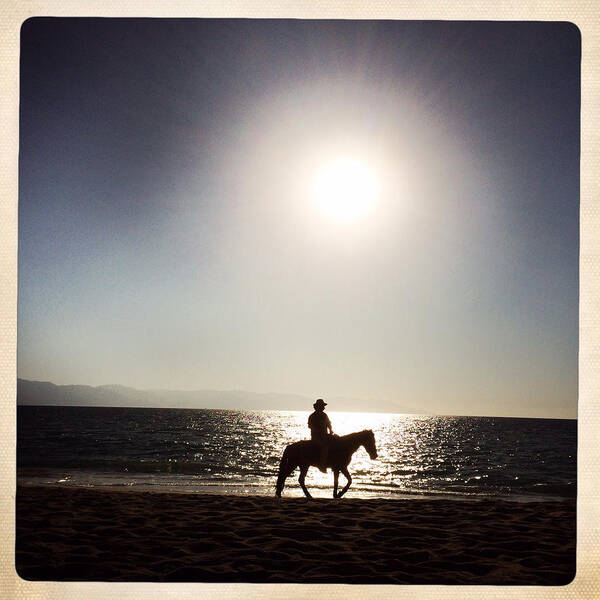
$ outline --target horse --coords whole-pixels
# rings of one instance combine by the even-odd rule
[[[353,455],[362,445],[368,453],[371,459],[377,458],[377,452],[373,430],[364,430],[342,436],[333,435],[329,437],[328,454],[326,463],[333,471],[334,481],[333,498],[340,498],[347,492],[351,484],[352,480],[347,468]],[[284,487],[286,478],[292,474],[296,467],[300,467],[299,483],[306,497],[313,498],[305,486],[305,477],[310,466],[319,466],[320,450],[318,445],[308,439],[288,445],[285,449],[281,459],[276,487],[276,496],[280,498]],[[338,480],[340,471],[345,476],[347,483],[338,495]]]

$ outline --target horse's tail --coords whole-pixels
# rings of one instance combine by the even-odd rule
[[[280,463],[276,487],[276,496],[281,498],[281,494],[284,487],[286,478],[290,475],[293,470],[294,466],[291,469],[290,452],[290,446],[287,446],[282,456]]]

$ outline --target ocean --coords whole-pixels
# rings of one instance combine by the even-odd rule
[[[103,486],[252,495],[273,495],[280,457],[287,444],[310,437],[306,422],[310,412],[90,407],[19,406],[17,412],[17,475],[19,483],[94,487]],[[372,461],[362,447],[355,454],[348,468],[354,481],[346,497],[410,497],[421,496],[447,498],[496,497],[518,501],[573,498],[576,493],[577,424],[576,420],[328,412],[336,434],[343,435],[364,429],[373,429],[379,457]],[[314,497],[331,497],[333,475],[310,468],[306,483]],[[297,481],[298,470],[287,481],[283,496],[303,496]]]

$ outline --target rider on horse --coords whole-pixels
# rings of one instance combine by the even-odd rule
[[[328,445],[328,433],[333,434],[331,423],[328,416],[324,413],[324,408],[327,404],[322,399],[318,399],[313,405],[315,411],[308,417],[308,426],[311,431],[311,440],[320,447],[319,469],[326,474],[327,470],[327,465],[326,465]]]

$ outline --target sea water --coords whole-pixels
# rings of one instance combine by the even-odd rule
[[[279,462],[286,445],[309,437],[307,422],[309,412],[90,407],[20,406],[17,413],[17,474],[19,482],[61,485],[112,486],[183,491],[267,495],[273,495]],[[411,497],[415,495],[454,498],[493,496],[516,500],[569,498],[576,495],[577,422],[573,420],[482,417],[425,416],[402,414],[328,412],[336,434],[343,435],[365,429],[373,429],[379,457],[373,461],[362,447],[354,454],[349,469],[353,480],[348,497]],[[333,475],[311,468],[306,483],[313,496],[331,496]],[[284,495],[301,496],[296,471],[287,481]]]

